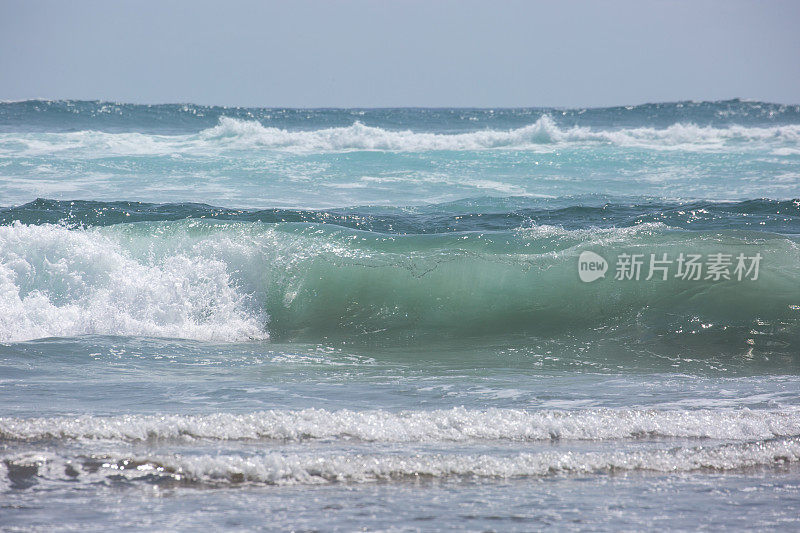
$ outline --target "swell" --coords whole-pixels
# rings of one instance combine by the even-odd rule
[[[752,231],[687,231],[652,222],[623,228],[568,229],[547,225],[533,225],[509,231],[459,232],[412,235],[373,233],[324,224],[217,221],[190,219],[172,222],[147,222],[83,228],[15,223],[0,228],[0,342],[46,337],[91,334],[194,338],[204,340],[239,341],[254,339],[411,339],[424,335],[446,336],[524,334],[548,337],[569,331],[607,335],[626,324],[628,335],[655,335],[665,341],[683,336],[699,338],[711,335],[746,350],[761,349],[795,358],[798,342],[800,299],[800,247],[794,236]],[[609,258],[622,253],[664,254],[761,254],[763,259],[758,280],[615,280],[608,277],[589,284],[578,279],[578,256],[587,249]]]
[[[107,226],[121,223],[173,221],[187,219],[204,219],[246,222],[279,223],[286,222],[324,224],[371,232],[398,234],[424,234],[466,231],[506,231],[538,224],[572,229],[589,228],[624,228],[649,223],[662,223],[670,227],[692,230],[752,230],[785,234],[800,234],[800,199],[786,201],[763,199],[732,202],[687,201],[683,202],[666,202],[654,199],[624,201],[588,196],[582,198],[538,199],[519,197],[497,198],[488,197],[467,199],[442,204],[402,207],[360,207],[324,210],[272,209],[233,209],[193,203],[161,204],[124,201],[107,202],[78,200],[63,201],[40,198],[20,206],[0,207],[0,225],[18,222],[25,224],[63,224],[69,226]]]

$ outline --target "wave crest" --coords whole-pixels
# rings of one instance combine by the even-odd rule
[[[561,127],[547,114],[532,124],[517,129],[503,130],[486,129],[461,133],[434,133],[405,130],[391,130],[366,125],[357,121],[349,126],[303,131],[264,126],[258,121],[221,116],[217,125],[194,134],[164,135],[137,133],[109,133],[89,130],[63,133],[0,133],[0,153],[11,155],[39,155],[58,152],[87,151],[101,157],[116,155],[206,155],[228,150],[268,150],[310,152],[383,151],[409,152],[486,150],[495,149],[546,150],[589,144],[654,149],[705,151],[768,149],[775,155],[793,155],[800,147],[800,125],[757,127],[734,125],[727,127],[700,126],[690,123],[677,123],[661,129],[649,127],[609,129],[596,129],[581,126]]]

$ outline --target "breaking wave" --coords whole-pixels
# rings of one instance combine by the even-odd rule
[[[477,335],[526,332],[546,334],[631,320],[637,329],[646,326],[675,331],[709,323],[731,335],[772,323],[790,351],[796,342],[800,296],[796,266],[800,260],[800,247],[791,237],[772,234],[697,232],[672,229],[658,222],[622,228],[567,229],[544,224],[500,232],[456,232],[428,235],[390,235],[319,224],[186,220],[82,228],[14,223],[0,228],[0,343],[47,337],[92,334],[151,336],[226,341],[338,337],[363,338],[424,333]],[[586,248],[611,256],[621,250],[661,253],[761,253],[765,260],[757,281],[689,282],[682,280],[580,283],[577,276],[577,256]]]

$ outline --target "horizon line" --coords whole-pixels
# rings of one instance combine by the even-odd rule
[[[768,105],[800,107],[800,102],[794,103],[762,100],[746,97],[735,97],[720,99],[687,99],[656,101],[646,101],[641,103],[631,104],[573,106],[522,105],[476,106],[408,105],[352,106],[283,106],[261,105],[230,105],[197,103],[189,101],[169,101],[154,103],[145,103],[129,101],[105,99],[59,98],[32,97],[21,99],[0,99],[0,104],[18,104],[34,102],[44,102],[49,103],[70,102],[108,104],[115,105],[130,105],[150,107],[157,106],[173,106],[188,105],[202,107],[232,109],[283,109],[306,110],[379,110],[402,109],[426,109],[430,110],[451,109],[480,110],[554,109],[556,110],[599,109],[638,107],[653,105],[678,104],[716,104],[730,102],[768,104]]]

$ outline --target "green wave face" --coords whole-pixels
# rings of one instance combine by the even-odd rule
[[[585,344],[614,337],[701,350],[712,343],[732,353],[759,351],[794,356],[800,343],[800,248],[796,236],[747,231],[687,231],[652,222],[626,228],[567,230],[557,226],[535,225],[508,231],[396,235],[362,231],[325,224],[187,220],[171,222],[149,222],[82,229],[48,224],[0,226],[5,289],[20,295],[7,306],[4,341],[79,333],[171,336],[231,340],[263,338],[279,341],[337,341],[391,345],[434,339],[488,338],[513,335],[545,339],[580,338]],[[716,253],[730,258],[729,279],[683,279],[677,276],[678,255],[700,255],[705,263]],[[579,278],[579,255],[588,249],[608,261],[606,276],[588,283]],[[640,279],[616,279],[618,257],[642,256]],[[735,268],[738,255],[748,258],[761,254],[757,278],[752,270],[739,280]],[[650,254],[670,260],[666,281],[659,270],[647,281]]]

